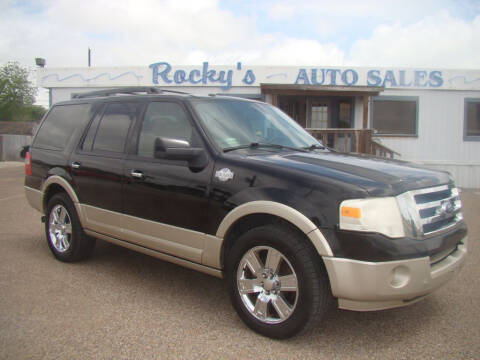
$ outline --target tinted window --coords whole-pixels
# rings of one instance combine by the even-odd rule
[[[123,152],[128,132],[131,125],[135,119],[137,106],[136,104],[122,103],[114,103],[107,106],[94,137],[93,150],[116,152]],[[87,140],[89,135],[87,134]]]
[[[81,148],[85,151],[90,151],[92,150],[93,142],[94,141],[99,122],[101,118],[102,113],[98,113],[95,117],[91,124],[86,136],[84,140]]]
[[[84,127],[89,119],[90,110],[91,104],[78,104],[76,105],[63,105],[55,106],[51,109],[36,136],[35,141],[33,146],[35,147],[53,150],[63,150],[73,136],[79,132],[83,131]]]
[[[185,140],[191,143],[192,128],[187,116],[182,107],[178,103],[160,102],[154,102],[149,104],[144,119],[139,137],[138,154],[145,157],[153,158],[154,152],[154,143],[156,138],[160,137]]]
[[[377,134],[398,135],[416,135],[417,123],[417,112],[418,102],[417,98],[406,97],[390,98],[374,98],[372,104],[372,113],[373,127],[377,132]]]
[[[480,140],[480,99],[465,99],[465,136],[467,140]]]

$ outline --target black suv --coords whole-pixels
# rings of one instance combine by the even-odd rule
[[[245,323],[259,333],[276,338],[287,338],[315,324],[333,303],[344,309],[364,311],[397,307],[415,302],[447,282],[464,262],[467,250],[467,229],[462,219],[459,193],[448,173],[431,171],[403,162],[330,151],[277,108],[261,102],[218,96],[202,97],[151,88],[124,88],[73,95],[73,100],[54,105],[46,115],[26,156],[25,190],[29,203],[44,214],[46,238],[53,255],[61,261],[77,261],[90,256],[97,238],[219,277],[226,276],[233,305]]]

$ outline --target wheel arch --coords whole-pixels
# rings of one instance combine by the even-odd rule
[[[252,228],[262,225],[278,222],[282,222],[291,226],[301,233],[310,240],[320,256],[333,256],[330,246],[321,232],[315,224],[303,214],[289,206],[279,203],[271,201],[254,201],[240,205],[227,214],[221,223],[215,237],[223,239],[221,254],[221,263],[223,267],[226,254],[240,234]]]
[[[75,191],[72,187],[67,180],[57,175],[54,175],[47,178],[43,185],[43,196],[42,205],[45,214],[47,208],[48,202],[51,198],[51,197],[60,192],[66,193],[72,201],[74,205],[81,223],[82,224],[84,223],[84,219],[82,209],[77,195]]]

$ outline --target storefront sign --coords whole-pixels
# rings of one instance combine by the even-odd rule
[[[419,87],[421,88],[426,87],[437,88],[442,86],[444,82],[442,72],[437,70],[433,71],[419,70],[381,70],[373,69],[366,72],[366,83],[360,85],[373,86],[379,86],[391,88],[396,87]],[[314,85],[331,85],[354,86],[358,85],[359,78],[359,73],[353,69],[348,69],[344,70],[338,69],[313,68],[308,70],[303,68],[299,70],[295,84]]]
[[[366,83],[358,84],[360,77],[358,71],[353,69],[317,68],[305,69],[307,68],[300,68],[297,73],[295,84],[309,85],[348,86],[362,85],[367,86],[398,87],[428,87],[437,88],[443,85],[442,71],[410,70],[378,70],[376,69],[368,70],[366,74]],[[152,80],[153,84],[163,84],[167,85],[171,84],[180,85],[184,84],[195,85],[199,84],[206,85],[216,84],[227,90],[232,87],[234,72],[240,72],[241,82],[245,85],[255,85],[256,76],[254,70],[249,69],[242,73],[242,64],[238,63],[236,69],[224,70],[217,70],[210,66],[208,62],[204,62],[201,68],[188,70],[182,69],[173,70],[172,66],[166,62],[150,64],[149,68],[152,69]]]
[[[39,87],[97,87],[130,86],[140,85],[145,86],[183,86],[218,87],[225,91],[235,87],[258,87],[262,84],[287,84],[323,86],[379,86],[387,88],[429,89],[480,90],[480,70],[456,70],[385,68],[300,67],[260,66],[246,66],[239,62],[234,66],[215,66],[205,62],[199,66],[175,66],[167,62],[156,62],[146,67],[124,68],[79,68],[75,69],[61,68],[52,69],[48,68],[37,69],[38,73],[37,81]]]
[[[222,89],[229,90],[233,84],[233,77],[234,71],[242,72],[242,63],[237,63],[236,69],[224,70],[216,70],[210,67],[208,62],[204,62],[201,69],[194,69],[188,70],[180,69],[173,71],[170,64],[166,62],[160,62],[149,65],[149,68],[152,69],[152,80],[153,84],[171,84],[180,85],[184,84],[195,85],[201,84],[202,85],[220,85]],[[255,76],[253,70],[249,69],[245,71],[241,80],[244,85],[253,85],[255,82]]]

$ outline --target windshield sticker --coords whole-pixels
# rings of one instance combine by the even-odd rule
[[[227,138],[224,140],[227,145],[230,146],[238,146],[239,144],[238,140],[237,139],[232,137],[233,138]]]

